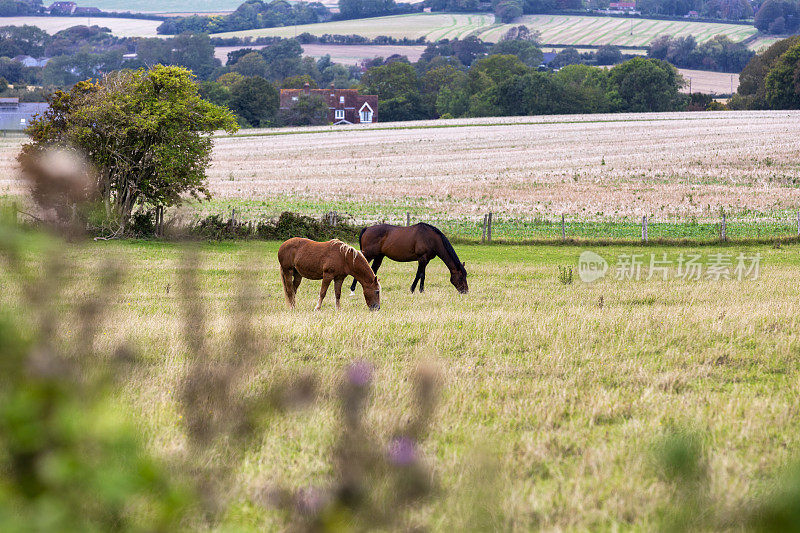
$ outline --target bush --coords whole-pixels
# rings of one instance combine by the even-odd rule
[[[201,220],[189,230],[189,235],[201,238],[214,240],[252,238],[267,240],[286,240],[293,237],[303,237],[319,241],[337,239],[353,242],[358,240],[360,227],[337,215],[324,217],[320,220],[311,217],[290,212],[284,212],[275,220],[270,220],[245,223],[232,220],[224,220],[221,215],[212,215]]]

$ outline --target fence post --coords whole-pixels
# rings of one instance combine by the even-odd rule
[[[800,212],[798,212],[797,215],[797,227],[798,237],[800,237]]]
[[[648,240],[647,216],[645,214],[642,219],[642,231],[641,236],[642,242],[647,242]]]
[[[18,207],[17,202],[13,202],[12,204],[11,211],[11,221],[14,226],[16,226],[18,222],[18,211],[19,211]],[[798,220],[800,224],[800,212],[798,215]]]
[[[561,225],[562,241],[564,242],[566,241],[565,224],[565,216],[562,212]]]
[[[406,225],[409,226],[410,226],[410,212],[407,212],[406,215]]]
[[[492,238],[492,212],[488,212],[487,225],[487,241],[490,245],[491,244]]]
[[[482,231],[482,236],[481,243],[485,245],[486,239],[487,219],[488,215],[484,214],[483,220]]]
[[[721,238],[722,242],[727,240],[726,227],[726,215],[723,209],[722,216],[721,234]]]

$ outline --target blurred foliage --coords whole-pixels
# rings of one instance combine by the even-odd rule
[[[703,531],[742,530],[768,532],[772,533],[800,531],[800,464],[788,467],[775,478],[768,480],[767,490],[753,493],[743,505],[733,507],[712,493],[710,480],[713,473],[709,465],[708,457],[712,450],[705,445],[702,433],[675,426],[669,428],[655,444],[654,453],[657,471],[661,479],[670,486],[670,499],[662,506],[660,529],[664,531]]]
[[[80,297],[73,299],[69,271],[85,266],[68,263],[72,245],[56,237],[45,238],[46,252],[31,258],[24,253],[32,235],[5,214],[0,218],[0,259],[11,275],[5,302],[18,313],[0,312],[0,531],[162,531],[208,529],[220,526],[230,506],[235,503],[237,476],[246,455],[260,445],[273,419],[290,409],[306,406],[317,399],[317,376],[311,372],[287,372],[278,365],[265,374],[262,364],[270,359],[270,337],[255,329],[265,297],[258,289],[255,270],[243,269],[237,279],[236,297],[229,316],[229,337],[211,337],[199,274],[199,257],[189,249],[177,274],[178,301],[183,312],[186,369],[179,383],[177,405],[187,445],[168,462],[148,449],[140,424],[123,399],[125,383],[136,373],[147,371],[130,345],[97,348],[112,303],[120,298],[125,273],[118,264],[99,258],[91,287],[81,288]],[[413,375],[415,404],[387,445],[375,436],[380,432],[366,423],[366,410],[373,367],[361,361],[349,367],[336,401],[342,408],[342,425],[331,457],[335,472],[320,488],[300,489],[267,486],[264,493],[281,496],[260,499],[262,503],[286,509],[293,530],[328,531],[405,523],[409,512],[432,494],[433,478],[419,448],[431,421],[438,385],[435,373],[425,366]],[[82,165],[70,165],[73,176],[34,166],[26,176],[41,189],[34,198],[42,209],[52,199],[75,193],[76,204],[91,197]],[[51,227],[79,242],[83,224],[77,218]],[[298,222],[283,216],[284,226]]]

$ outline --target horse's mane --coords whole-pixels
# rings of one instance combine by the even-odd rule
[[[360,256],[367,268],[371,270],[369,263],[360,251],[351,246],[344,242],[338,239],[333,239],[333,243],[338,246],[339,249],[342,253],[346,260],[352,253],[352,265],[355,267],[357,261]]]
[[[421,222],[419,224],[433,231],[440,236],[445,250],[458,269],[460,273],[466,274],[466,271],[462,263],[458,257],[452,245],[446,236],[436,227],[427,223]]]

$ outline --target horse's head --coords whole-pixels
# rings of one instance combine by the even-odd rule
[[[464,269],[465,264],[461,263],[462,268],[451,271],[451,275],[450,280],[459,293],[463,294],[467,294],[468,292],[467,274],[465,268]]]
[[[373,280],[368,283],[362,284],[362,286],[366,303],[370,310],[375,311],[380,309],[380,295],[381,289],[378,277],[373,275]]]

